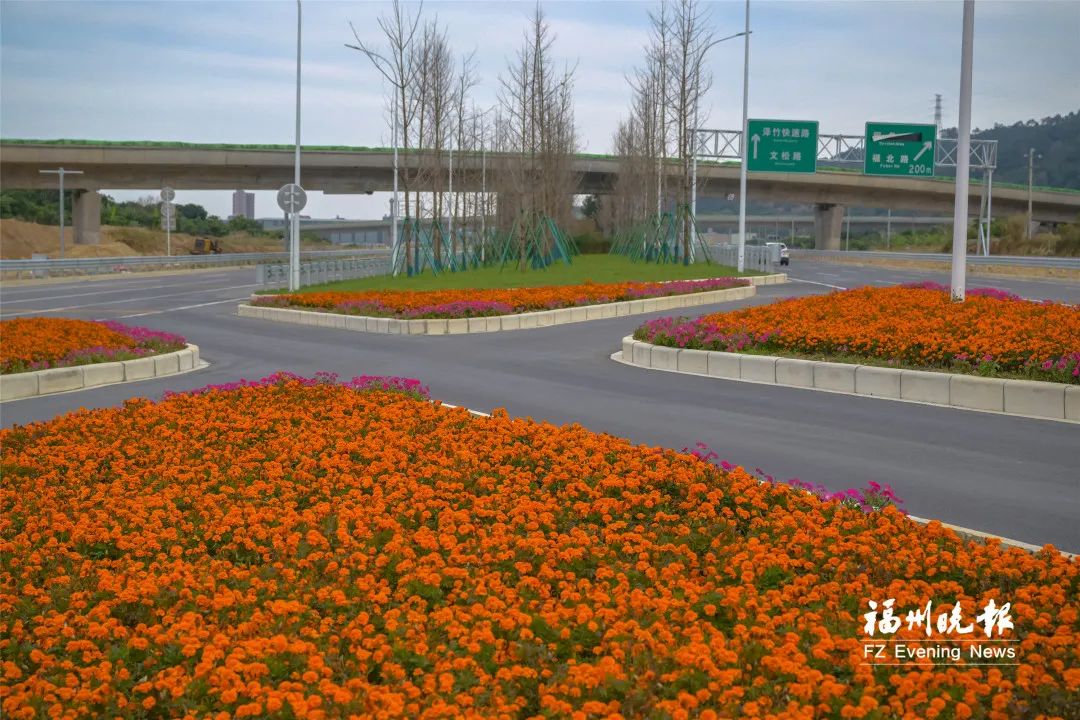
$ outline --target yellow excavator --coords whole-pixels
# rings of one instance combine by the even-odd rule
[[[223,252],[220,239],[209,239],[197,237],[194,242],[194,246],[190,254],[195,255],[220,254]]]

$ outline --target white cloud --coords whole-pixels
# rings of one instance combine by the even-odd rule
[[[6,137],[63,137],[183,140],[201,142],[292,142],[295,58],[295,5],[290,2],[5,2],[0,37],[0,134]],[[762,2],[752,5],[751,115],[819,119],[823,132],[860,132],[866,119],[931,120],[933,93],[944,94],[946,124],[956,123],[961,4],[957,2]],[[973,116],[976,127],[1066,112],[1079,108],[1080,2],[977,2]],[[304,2],[304,143],[315,144],[388,145],[382,78],[346,42],[354,41],[347,22],[352,20],[366,42],[383,46],[375,20],[390,8],[389,2],[308,2]],[[576,116],[583,145],[590,152],[604,152],[630,98],[624,76],[639,62],[648,36],[647,13],[653,4],[641,2],[549,2],[544,7],[555,37],[553,52],[560,62],[576,63]],[[458,56],[475,48],[481,85],[475,91],[477,106],[488,107],[496,100],[499,74],[520,45],[533,5],[527,2],[427,2],[424,13],[445,23]],[[742,42],[734,39],[714,49],[710,62],[715,81],[708,101],[708,126],[735,128],[741,120]],[[313,214],[384,213],[385,197],[313,196]],[[724,36],[742,30],[742,2],[710,4],[716,35]],[[204,197],[214,213],[227,214],[230,208],[227,192]],[[269,211],[274,200],[260,196],[257,202]]]

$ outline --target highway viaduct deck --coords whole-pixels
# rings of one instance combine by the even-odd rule
[[[0,182],[5,188],[54,189],[56,178],[38,171],[62,166],[84,172],[67,178],[66,185],[77,192],[73,214],[77,242],[92,243],[99,241],[100,197],[96,191],[108,189],[157,189],[168,186],[178,189],[274,190],[293,180],[294,150],[288,146],[250,148],[239,146],[179,144],[86,144],[0,140]],[[853,172],[822,171],[815,174],[751,173],[747,193],[756,200],[813,204],[818,248],[839,249],[843,205],[945,213],[951,213],[955,188],[950,179],[923,179],[868,176]],[[306,148],[301,154],[301,178],[305,189],[335,194],[368,193],[393,189],[393,154],[387,150]],[[482,165],[486,162],[489,190],[497,192],[499,172],[511,160],[506,156],[489,152],[485,160],[478,154],[454,154],[454,190],[467,192],[480,190]],[[1047,223],[1070,222],[1080,216],[1080,192],[1039,189],[1032,193],[1033,218]],[[612,157],[580,155],[575,161],[579,193],[609,194],[619,171],[619,162]],[[698,164],[699,196],[725,196],[738,191],[739,169],[736,165]],[[1014,187],[996,187],[993,191],[994,214],[999,216],[1027,211],[1027,190]],[[971,183],[969,214],[978,217],[983,188],[979,183]],[[420,160],[415,153],[401,155],[403,167]],[[680,171],[674,160],[666,171],[673,177]]]

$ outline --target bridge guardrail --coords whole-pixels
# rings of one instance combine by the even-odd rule
[[[320,260],[300,263],[300,287],[372,276],[390,274],[390,257],[374,257],[372,258],[353,258],[337,260]],[[263,286],[274,287],[288,286],[288,263],[275,264],[261,264],[256,266],[256,283]]]
[[[944,253],[917,253],[886,251],[853,251],[831,250],[790,249],[791,256],[811,259],[846,258],[887,259],[947,262],[951,261],[951,255]],[[1080,257],[1005,256],[967,254],[967,263],[974,265],[1008,265],[1026,267],[1034,267],[1080,269]]]
[[[147,256],[47,259],[10,259],[0,260],[0,274],[7,278],[12,273],[16,279],[26,276],[35,278],[74,275],[89,275],[141,270],[182,269],[201,267],[218,267],[251,265],[288,259],[288,252],[263,252],[259,253],[226,253],[217,255],[163,256]],[[386,249],[352,249],[346,250],[304,251],[301,256],[311,259],[383,255],[389,255]]]

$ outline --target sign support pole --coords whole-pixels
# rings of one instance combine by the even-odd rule
[[[38,172],[42,174],[54,174],[58,175],[59,185],[59,209],[60,251],[60,258],[63,259],[65,255],[65,196],[64,177],[68,174],[83,174],[83,171],[71,170],[60,167],[55,170],[42,170]]]
[[[745,7],[744,61],[742,131],[740,174],[739,207],[739,237],[737,259],[737,269],[740,273],[745,271],[746,215],[747,171],[749,141],[748,136],[748,93],[750,46],[750,0],[746,0]]]
[[[163,202],[163,216],[166,233],[166,256],[171,256],[171,230],[174,214],[174,210],[172,202],[175,197],[175,191],[170,187],[164,187],[160,193],[160,197]]]
[[[301,1],[297,0],[297,24],[296,99],[295,119],[296,137],[294,168],[294,185],[300,187],[300,159],[301,151],[300,140],[301,118]],[[299,210],[297,207],[291,214],[290,239],[290,256],[289,289],[292,293],[299,289],[300,283],[299,260],[300,256],[299,247],[300,243],[299,234]]]
[[[968,224],[970,144],[974,15],[974,0],[964,0],[961,66],[961,79],[959,101],[959,121],[957,145],[953,232],[951,279],[951,294],[954,301],[963,302],[965,298],[967,236]]]
[[[399,87],[395,84],[394,88],[393,113],[393,147],[394,156],[393,199],[391,205],[391,241],[392,275],[397,278],[398,272],[398,260],[400,252],[398,229],[399,178],[398,153],[398,125],[399,119],[397,113]]]

